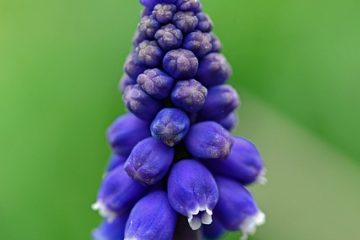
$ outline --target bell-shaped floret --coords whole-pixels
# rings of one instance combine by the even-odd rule
[[[158,99],[163,99],[167,97],[169,95],[173,85],[174,81],[174,79],[159,69],[155,68],[156,69],[151,69],[147,70],[142,74],[138,75],[137,82],[144,91],[151,96]]]
[[[132,85],[136,84],[136,80],[132,79],[131,77],[126,74],[124,74],[121,79],[119,83],[119,88],[122,93],[123,93],[126,87]]]
[[[204,33],[200,31],[194,31],[196,32],[189,33],[185,38],[183,46],[184,48],[189,50],[193,52],[196,56],[200,58],[211,52],[213,48],[211,35],[208,33]]]
[[[177,0],[177,6],[179,10],[184,11],[190,11],[197,12],[201,10],[201,6],[199,0]]]
[[[146,66],[142,65],[144,64],[141,64],[135,60],[135,54],[133,53],[131,53],[128,57],[124,66],[124,69],[128,76],[136,80],[139,74],[143,73],[146,69]]]
[[[207,239],[218,239],[223,235],[225,231],[220,222],[215,218],[214,218],[212,223],[209,225],[204,225],[202,228],[202,232],[206,240]]]
[[[124,238],[124,234],[126,223],[128,216],[126,215],[119,215],[111,222],[104,220],[102,224],[96,229],[92,232],[92,236],[94,240],[117,240],[122,239]]]
[[[177,79],[189,79],[195,76],[197,72],[198,68],[198,60],[195,55],[191,51],[184,49],[179,49],[175,50],[172,50],[168,52],[165,56],[163,60],[163,67],[168,74]]]
[[[157,21],[162,24],[165,24],[170,23],[176,11],[176,5],[172,4],[157,4],[154,8],[152,14]]]
[[[174,4],[178,1],[176,0],[140,0],[140,2],[146,9],[151,10],[158,4],[165,3],[170,4]]]
[[[221,119],[220,119],[216,121],[226,129],[230,131],[236,127],[238,120],[238,118],[236,112],[232,112],[227,116]]]
[[[163,57],[163,52],[161,48],[157,45],[156,41],[152,41],[144,40],[135,48],[135,61],[136,61],[140,64],[144,65],[148,67],[156,67],[160,65]]]
[[[212,53],[207,55],[202,59],[200,63],[199,68],[197,75],[197,79],[204,85],[208,87],[219,85],[225,83],[229,78],[232,72],[231,68],[225,57],[221,54],[217,53]]]
[[[186,12],[180,11],[174,15],[173,22],[175,26],[179,29],[185,34],[189,33],[193,31],[197,28],[198,24],[198,20],[194,13],[190,11]]]
[[[183,39],[183,35],[181,31],[178,29],[172,24],[167,24],[158,30],[155,35],[155,38],[158,44],[163,50],[167,51],[173,49],[179,48],[182,44]]]
[[[212,21],[208,15],[202,12],[200,12],[196,15],[198,19],[198,23],[197,30],[204,32],[210,32],[212,30],[213,26],[213,25]]]
[[[120,165],[124,164],[124,162],[125,162],[127,158],[126,157],[115,154],[112,154],[108,162],[108,163],[106,171],[109,172],[111,171]]]

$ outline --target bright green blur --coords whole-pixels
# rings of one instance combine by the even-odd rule
[[[259,205],[268,213],[268,223],[258,231],[255,240],[307,240],[360,239],[358,216],[360,212],[360,151],[358,137],[360,133],[359,89],[360,85],[360,2],[355,0],[279,1],[203,0],[204,7],[215,23],[215,31],[224,43],[224,52],[233,66],[234,74],[231,82],[243,95],[244,109],[240,111],[241,123],[237,132],[254,140],[259,146],[269,168],[269,186],[255,188]],[[0,239],[13,240],[89,240],[89,231],[99,223],[99,217],[89,209],[94,199],[109,152],[104,135],[106,128],[116,116],[125,111],[117,90],[118,79],[122,76],[122,65],[131,46],[131,39],[139,18],[140,6],[136,0],[87,1],[83,0],[0,0]]]

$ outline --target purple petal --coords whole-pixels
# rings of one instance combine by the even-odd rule
[[[160,70],[155,68],[156,69],[151,69],[147,70],[142,74],[138,75],[137,81],[141,88],[148,94],[153,97],[158,99],[162,99],[166,98],[169,94],[172,88],[174,81],[174,79],[165,73]]]
[[[99,227],[92,232],[93,239],[96,240],[117,240],[122,239],[124,238],[124,234],[126,223],[128,216],[126,215],[120,215],[115,218],[113,222],[109,222],[105,220]]]
[[[172,19],[176,10],[176,5],[172,4],[157,4],[154,8],[152,14],[158,22],[162,24],[166,24],[170,22]]]
[[[226,82],[230,76],[232,72],[231,68],[229,64],[223,55],[216,53],[212,53],[205,56],[200,63],[199,68],[199,70],[197,74],[197,79],[204,85],[208,87],[209,87],[222,84]]]
[[[163,52],[161,48],[157,45],[156,41],[152,41],[144,40],[136,47],[135,52],[135,61],[136,61],[140,64],[144,65],[148,67],[156,67],[160,65],[163,57]]]
[[[126,157],[114,154],[110,157],[107,168],[107,172],[110,172],[111,171],[120,165],[124,164],[125,160],[126,162]]]
[[[183,12],[179,11],[174,15],[173,22],[175,26],[179,29],[185,34],[189,33],[195,30],[198,24],[198,20],[194,13],[192,12]]]
[[[238,118],[236,112],[233,112],[231,113],[225,117],[221,119],[220,119],[216,121],[226,129],[230,131],[236,127],[238,120]]]
[[[177,29],[173,24],[169,24],[164,26],[156,32],[155,37],[159,46],[164,50],[167,51],[173,49],[178,48],[182,45],[183,37],[181,30]]]
[[[183,49],[179,49],[175,50],[172,50],[168,52],[165,56],[163,60],[163,67],[168,74],[177,79],[188,79],[193,77],[196,75],[198,68],[198,60],[194,54],[191,51]]]
[[[200,58],[211,52],[213,48],[212,43],[212,39],[210,34],[201,32],[202,31],[197,31],[190,33],[185,37],[184,44],[184,48],[189,50],[193,52],[196,56]]]

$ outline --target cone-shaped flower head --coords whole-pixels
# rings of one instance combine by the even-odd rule
[[[221,161],[208,161],[207,163],[211,170],[217,174],[227,177],[232,178],[240,182],[245,185],[257,182],[258,183],[264,183],[266,182],[264,165],[261,157],[255,145],[247,139],[239,137],[234,137],[234,143],[231,151],[229,155],[225,160]]]
[[[126,223],[128,216],[126,215],[122,215],[118,216],[111,222],[104,220],[102,224],[96,229],[92,232],[93,239],[96,240],[117,240],[122,239],[124,238],[124,234]]]
[[[132,179],[124,170],[123,165],[120,165],[115,169],[110,172],[105,177],[98,193],[97,202],[93,205],[93,209],[99,211],[100,215],[108,219],[109,223],[113,221],[119,213],[123,213],[133,206],[133,204],[145,194],[147,189],[139,183]]]
[[[153,121],[151,125],[151,132],[152,136],[161,140],[165,144],[172,147],[181,141],[185,137],[189,130],[190,121],[187,115],[182,111],[178,109],[174,108],[165,108],[159,112]]]
[[[265,216],[263,212],[258,208],[252,196],[248,190],[239,183],[232,180],[220,177],[217,177],[216,180],[219,190],[219,201],[214,211],[216,217],[220,222],[225,229],[233,231],[241,230],[243,234],[242,240],[248,239],[246,238],[250,235],[255,233],[257,226],[262,225],[265,221]]]
[[[185,140],[185,143],[188,151],[194,156],[198,158],[205,159],[219,159],[226,158],[230,153],[233,141],[229,133],[222,126],[215,122],[207,121],[209,122],[201,122],[196,124],[191,127],[189,132]]]
[[[131,211],[130,215],[127,222],[125,233],[125,240],[146,240],[150,239],[163,240],[168,240],[173,239],[177,217],[176,213],[169,204],[166,192],[159,191],[155,191],[147,195],[138,202]]]
[[[141,183],[149,185],[155,184],[163,178],[167,172],[174,158],[174,149],[169,147],[164,144],[159,140],[150,137],[143,140],[136,145],[127,159],[124,166],[126,171],[132,178]]]
[[[218,200],[218,191],[216,183],[211,173],[200,163],[194,160],[182,160],[175,164],[171,171],[168,181],[168,195],[171,206],[179,213],[187,217],[191,228],[195,230],[200,228],[202,224],[211,224],[212,220],[212,211]]]
[[[112,148],[115,153],[121,156],[128,156],[132,149],[137,143],[145,138],[150,136],[149,125],[148,123],[130,113],[122,116],[115,120],[113,124],[108,128],[107,135],[108,140]]]

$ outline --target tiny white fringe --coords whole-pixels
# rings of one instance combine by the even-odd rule
[[[200,207],[200,206],[189,212],[188,221],[190,226],[192,230],[198,230],[201,226],[203,224],[208,225],[212,223],[212,218],[213,212],[207,207]],[[198,216],[201,212],[202,215]]]
[[[240,240],[247,240],[250,234],[251,235],[255,234],[256,230],[257,227],[264,224],[266,219],[266,218],[265,214],[261,211],[258,211],[258,213],[254,215],[247,217],[244,221],[240,226],[240,230],[242,231],[242,238],[241,236]]]
[[[100,215],[106,219],[110,223],[114,221],[117,215],[116,214],[116,213],[107,208],[105,204],[103,202],[99,201],[98,201],[91,206],[91,207],[94,211],[98,211]]]

